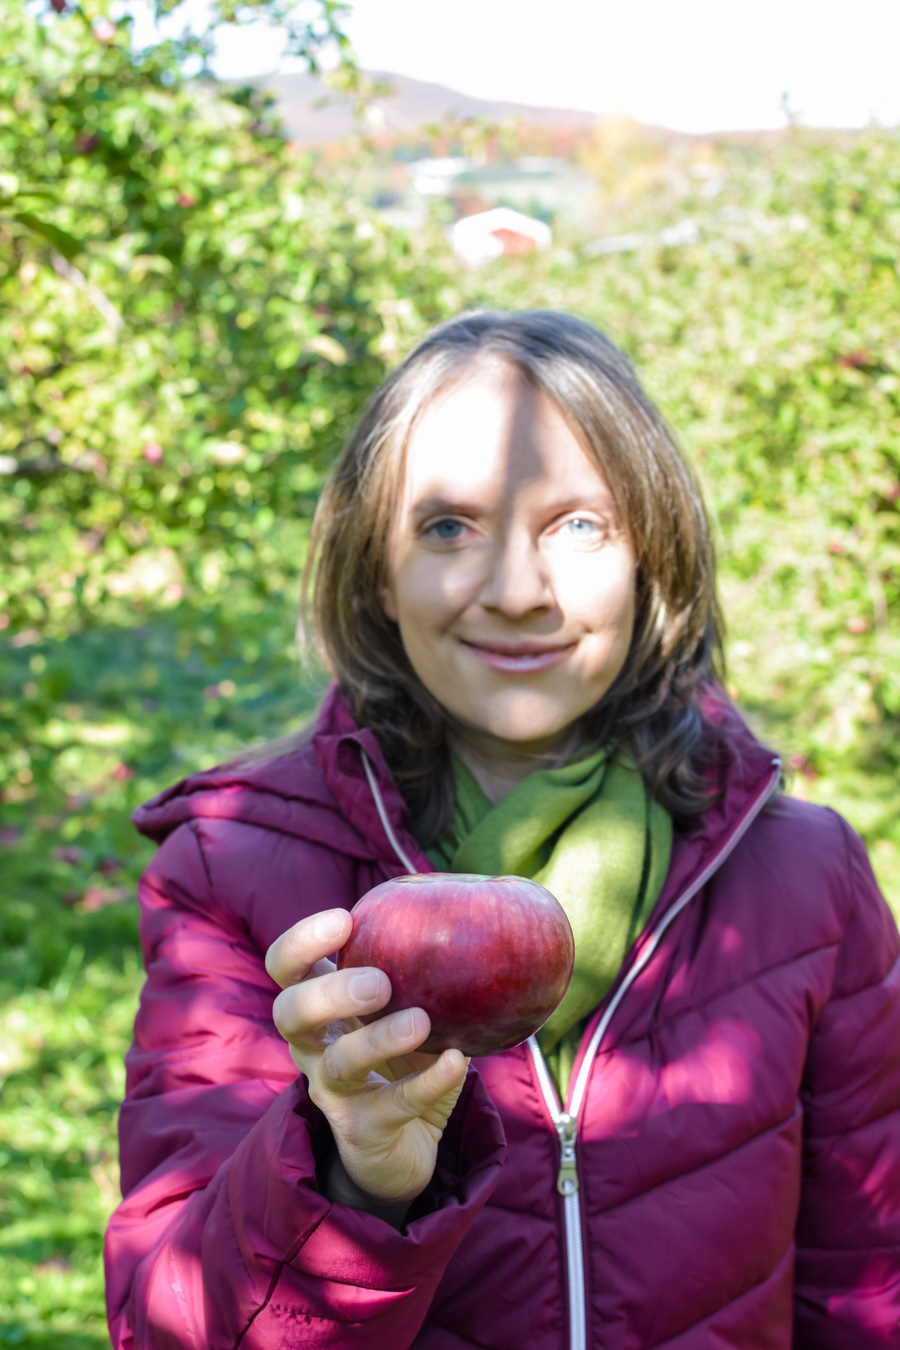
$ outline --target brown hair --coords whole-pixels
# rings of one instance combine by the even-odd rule
[[[417,420],[431,400],[475,361],[501,359],[555,402],[584,446],[596,457],[631,533],[637,564],[636,622],[627,661],[616,681],[585,719],[583,729],[592,749],[608,745],[630,755],[658,800],[676,816],[692,816],[709,804],[709,788],[704,776],[710,744],[701,709],[702,685],[721,680],[721,628],[714,586],[714,552],[700,491],[664,420],[642,388],[629,361],[604,334],[577,318],[549,311],[510,313],[476,310],[434,329],[376,391],[340,456],[318,506],[304,581],[304,636],[310,632],[310,610],[317,648],[361,722],[375,733],[409,806],[419,841],[427,845],[446,830],[454,801],[446,740],[447,715],[418,679],[404,652],[397,626],[386,617],[382,602],[392,510],[398,495],[406,447]]]

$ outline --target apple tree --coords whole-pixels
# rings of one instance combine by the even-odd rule
[[[41,13],[14,0],[0,0],[3,42],[20,60],[0,67],[0,349],[6,374],[0,394],[0,606],[11,629],[60,632],[119,598],[130,605],[174,603],[185,588],[219,588],[238,575],[263,594],[284,585],[286,560],[303,543],[296,524],[312,510],[321,474],[367,395],[417,333],[444,313],[446,280],[414,240],[389,232],[286,143],[265,91],[219,86],[202,72],[188,79],[184,56],[203,48],[203,38],[133,52],[128,20],[116,24],[91,0],[70,8],[60,1]],[[340,38],[340,6],[327,1],[316,24],[295,26],[295,50]]]

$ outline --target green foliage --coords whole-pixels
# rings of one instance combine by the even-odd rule
[[[322,678],[311,672],[308,686],[298,685],[290,605],[262,605],[249,587],[212,602],[204,596],[153,616],[140,629],[99,621],[91,629],[2,652],[0,674],[5,694],[0,716],[8,751],[7,796],[0,850],[4,892],[0,913],[0,1086],[0,1346],[97,1350],[106,1345],[100,1253],[106,1219],[117,1198],[116,1112],[123,1089],[123,1061],[141,977],[134,887],[153,847],[130,827],[130,811],[176,775],[221,761],[258,736],[278,735],[307,718]],[[18,705],[19,735],[13,740],[14,702]]]
[[[13,0],[0,0],[4,41],[22,63],[0,68],[0,157],[16,170],[0,182],[0,345],[9,373],[0,397],[0,464],[11,487],[0,506],[0,599],[13,624],[55,633],[118,595],[139,599],[244,577],[267,592],[280,589],[284,572],[270,538],[274,521],[310,512],[321,476],[347,426],[403,347],[440,314],[441,276],[413,242],[381,228],[285,146],[265,94],[244,88],[227,95],[204,82],[183,80],[166,47],[131,61],[125,33],[100,42],[82,12],[41,22]],[[20,209],[22,201],[41,200],[41,214]]]
[[[0,1163],[4,1172],[0,1278],[0,1346],[63,1347],[67,1350],[100,1350],[109,1344],[104,1322],[102,1270],[98,1259],[106,1218],[116,1198],[115,1111],[124,1086],[121,1046],[129,1037],[138,960],[129,942],[124,962],[88,963],[84,947],[74,946],[51,988],[36,988],[5,1005],[0,1017],[4,1084],[0,1117]]]

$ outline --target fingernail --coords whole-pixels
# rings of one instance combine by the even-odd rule
[[[335,940],[342,934],[344,923],[342,912],[333,910],[324,912],[317,916],[313,925],[313,931],[316,938],[321,941],[330,941]]]
[[[391,1019],[390,1026],[391,1033],[402,1039],[410,1038],[415,1033],[415,1016],[413,1010],[404,1010],[394,1015]]]
[[[349,993],[354,1000],[360,1003],[367,1003],[376,997],[380,988],[380,979],[377,973],[369,971],[363,971],[352,976],[349,982]]]

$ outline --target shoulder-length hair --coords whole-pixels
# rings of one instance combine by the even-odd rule
[[[582,730],[589,750],[605,747],[631,756],[655,797],[678,818],[693,815],[710,803],[706,773],[714,731],[705,724],[701,706],[703,685],[722,682],[721,629],[714,585],[714,550],[700,490],[661,414],[642,388],[629,361],[607,337],[584,321],[559,312],[469,312],[434,329],[376,391],[340,456],[319,503],[305,575],[301,633],[307,639],[312,629],[321,659],[335,677],[359,721],[374,732],[408,804],[418,838],[426,846],[445,832],[454,803],[447,741],[448,715],[419,680],[406,656],[397,626],[386,617],[383,601],[392,515],[399,498],[407,444],[420,416],[436,395],[478,362],[500,359],[555,402],[586,451],[596,458],[630,533],[636,557],[636,620],[628,656],[616,681],[584,719]]]

